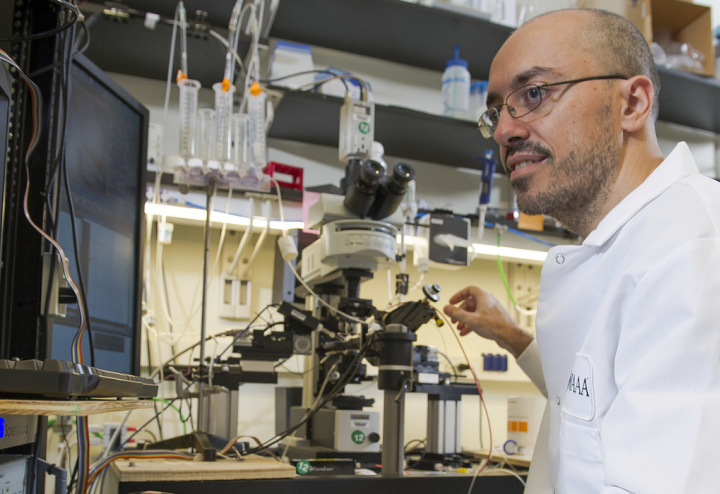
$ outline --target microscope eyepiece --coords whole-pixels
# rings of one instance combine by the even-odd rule
[[[371,207],[376,199],[376,193],[381,179],[385,174],[385,169],[380,163],[370,160],[365,160],[360,166],[354,177],[347,177],[353,181],[345,195],[344,205],[354,214],[361,218],[366,217]]]
[[[385,175],[385,170],[380,163],[370,160],[366,160],[363,164],[360,170],[360,174],[356,183],[359,187],[361,185],[366,187],[375,188],[378,184],[381,177]]]
[[[408,164],[401,162],[397,162],[393,168],[392,175],[382,179],[378,188],[377,197],[369,212],[369,216],[373,219],[378,220],[384,218],[393,214],[404,199],[408,183],[415,178],[415,171],[413,167]]]

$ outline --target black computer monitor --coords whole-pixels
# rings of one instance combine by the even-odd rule
[[[142,268],[146,179],[147,144],[149,113],[147,109],[84,56],[78,56],[72,64],[71,75],[72,80],[66,132],[66,160],[76,220],[80,262],[84,276],[88,310],[94,341],[95,368],[139,375],[140,366]],[[77,305],[66,305],[66,317],[52,317],[48,335],[49,358],[71,360],[71,343],[77,331],[79,320]],[[63,192],[59,215],[59,242],[67,255],[73,279],[78,282],[68,204]],[[86,334],[83,344],[84,363],[89,364],[89,340]]]

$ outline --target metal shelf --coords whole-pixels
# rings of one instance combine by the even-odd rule
[[[475,79],[487,79],[492,59],[513,30],[486,20],[431,7],[395,0],[291,0],[281,2],[270,33],[271,36],[443,72],[445,64],[454,54],[454,46],[459,45],[462,58],[468,61],[468,69]]]
[[[482,19],[397,0],[282,0],[270,33],[274,37],[297,41],[423,68],[441,71],[457,43],[473,77],[486,80],[493,57],[513,30]],[[497,150],[496,143],[481,138],[473,123],[391,106],[376,105],[376,139],[384,144],[387,154],[397,157],[472,168],[474,159],[487,149]],[[149,32],[139,20],[123,24],[100,18],[91,29],[92,41],[86,55],[104,70],[165,81],[170,41],[170,26],[161,24]],[[660,95],[660,120],[720,134],[720,86],[718,82],[691,74],[660,68],[662,89]],[[335,147],[338,143],[339,111],[342,99],[310,94],[288,93],[278,107],[270,137]],[[207,87],[220,80],[224,59],[224,51],[216,40],[191,38],[188,43],[191,75]],[[189,13],[197,7],[208,11],[208,21],[213,25],[226,25],[234,2],[228,0],[216,2],[186,2]],[[169,17],[173,16],[175,0],[127,0],[128,5],[137,9],[154,11]],[[246,53],[247,44],[242,42],[241,52]]]
[[[490,148],[497,154],[498,148],[495,142],[482,137],[475,123],[420,112],[398,107],[375,104],[375,139],[383,144],[386,155],[453,166],[479,169],[481,165],[473,161]],[[339,115],[343,99],[312,93],[291,93],[286,94],[276,108],[274,122],[270,130],[269,137],[334,147],[338,147],[339,131]]]
[[[88,58],[105,71],[165,81],[167,77],[167,71],[171,40],[172,26],[162,23],[158,24],[154,30],[147,29],[141,20],[134,19],[121,23],[101,17],[90,28],[91,42],[85,54]],[[222,80],[225,61],[226,49],[215,39],[210,36],[199,38],[188,35],[188,55],[190,76],[200,82],[204,88],[210,88],[213,84]],[[241,39],[239,46],[239,53],[242,58],[247,51],[250,45]],[[180,66],[180,48],[178,43],[175,51],[176,67]],[[217,29],[221,34],[226,35],[228,29]],[[176,81],[174,72],[171,80]],[[151,10],[153,6],[145,6]],[[173,17],[172,11],[168,17]]]
[[[398,0],[294,0],[282,1],[271,31],[271,36],[443,72],[445,63],[451,57],[456,44],[461,47],[461,56],[468,61],[468,68],[474,78],[487,80],[493,57],[513,30],[481,19]],[[720,134],[720,82],[683,72],[660,68],[661,87],[660,98],[660,120],[687,126]],[[434,145],[436,141],[425,141],[425,145]]]

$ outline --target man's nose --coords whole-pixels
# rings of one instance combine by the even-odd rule
[[[510,115],[509,109],[506,106],[500,113],[498,117],[498,123],[493,135],[494,140],[501,146],[508,147],[518,140],[523,140],[529,138],[529,130],[526,124]]]

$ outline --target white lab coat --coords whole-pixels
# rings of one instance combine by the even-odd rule
[[[699,174],[686,143],[680,143],[648,179],[611,211],[581,245],[552,247],[542,270],[536,339],[517,361],[548,398],[526,494],[707,493],[720,492],[720,481],[715,469],[720,459],[720,188],[720,184]]]

